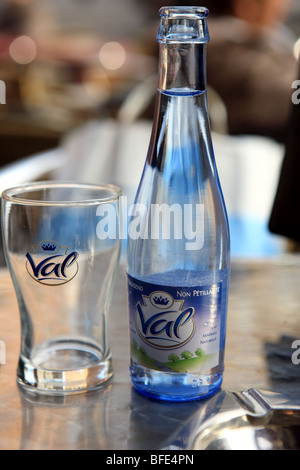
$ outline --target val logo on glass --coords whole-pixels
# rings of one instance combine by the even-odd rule
[[[36,281],[42,284],[50,286],[55,286],[65,284],[74,278],[78,271],[78,265],[77,261],[79,254],[78,252],[74,251],[68,254],[69,248],[68,246],[61,246],[58,242],[51,240],[40,241],[39,245],[33,245],[34,254],[26,253],[26,268],[29,275]]]

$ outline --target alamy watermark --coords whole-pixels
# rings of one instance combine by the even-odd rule
[[[0,340],[0,364],[6,364],[6,347],[4,341]]]
[[[99,239],[115,239],[119,237],[123,239],[129,238],[135,240],[140,239],[163,240],[183,240],[185,249],[188,250],[199,250],[203,247],[204,241],[204,204],[182,204],[175,203],[170,205],[165,203],[145,205],[140,203],[128,205],[127,196],[121,196],[122,217],[121,217],[123,228],[121,231],[118,225],[118,216],[116,206],[109,203],[98,206],[96,214],[99,219],[96,228],[96,234]]]
[[[0,80],[0,104],[6,104],[6,86],[4,81]]]
[[[292,89],[296,89],[295,90],[292,94],[292,100],[293,104],[297,105],[300,104],[300,80],[295,80],[292,84]]]
[[[295,365],[299,365],[300,363],[300,340],[294,340],[291,346],[292,349],[296,349],[295,350],[292,354],[291,359],[293,364]]]

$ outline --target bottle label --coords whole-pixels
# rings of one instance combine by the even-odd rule
[[[178,287],[157,285],[139,280],[128,275],[128,284],[131,355],[132,360],[139,365],[156,370],[183,373],[195,373],[204,372],[219,365],[222,282],[201,286]]]

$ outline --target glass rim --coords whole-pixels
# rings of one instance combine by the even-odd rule
[[[61,205],[65,206],[94,205],[116,201],[122,194],[121,188],[113,184],[104,183],[102,184],[86,183],[67,181],[41,181],[39,182],[25,183],[3,190],[1,196],[5,201],[20,205],[47,206],[57,206]],[[62,189],[95,190],[95,196],[88,198],[74,198],[70,200],[62,200],[64,199],[52,200],[47,198],[43,199],[22,197],[22,194],[28,194],[31,192],[39,190],[45,190],[48,189]],[[97,191],[99,192],[99,196],[97,196]],[[100,194],[101,190],[103,194]],[[107,194],[104,193],[107,190]]]
[[[204,6],[167,6],[159,8],[159,15],[163,18],[178,18],[195,17],[201,19],[206,19],[209,15],[209,10]]]

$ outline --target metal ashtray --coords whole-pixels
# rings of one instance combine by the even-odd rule
[[[295,403],[295,399],[270,391],[250,389],[248,391],[236,392],[222,391],[210,399],[206,403],[184,428],[174,437],[166,448],[171,449],[206,450],[300,450],[300,401]]]

